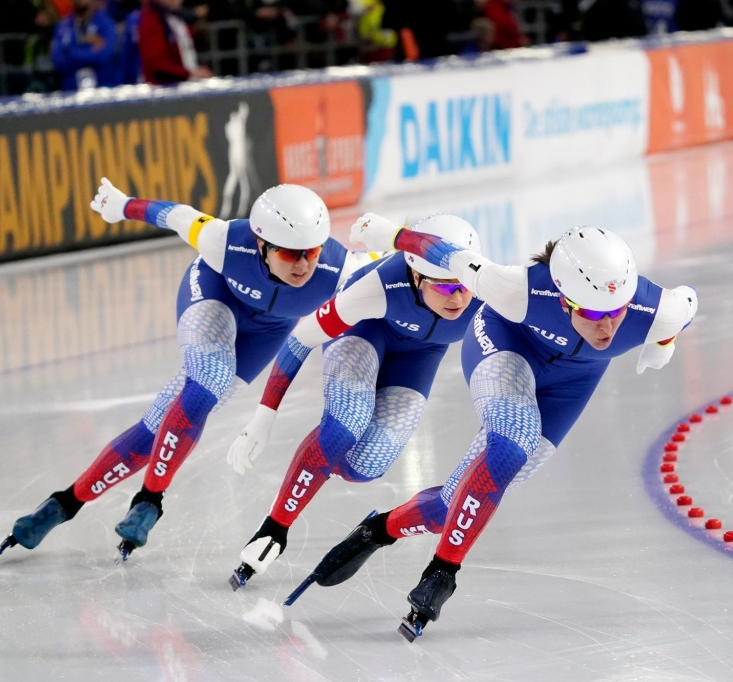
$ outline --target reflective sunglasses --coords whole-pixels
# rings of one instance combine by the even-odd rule
[[[628,302],[622,306],[616,309],[608,311],[597,311],[585,308],[582,308],[567,298],[562,298],[561,301],[565,303],[570,308],[575,311],[581,317],[590,321],[600,321],[603,317],[607,315],[612,319],[614,319],[623,313],[628,308]]]
[[[294,249],[281,247],[265,242],[266,248],[274,254],[280,260],[287,263],[295,263],[303,257],[309,262],[318,258],[322,250],[322,246],[313,247],[308,249]]]
[[[440,280],[436,280],[422,276],[422,281],[427,282],[429,286],[432,290],[445,296],[450,296],[457,291],[461,293],[465,293],[469,290],[462,283],[456,282],[448,282]]]

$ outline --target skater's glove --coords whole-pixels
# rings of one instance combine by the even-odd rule
[[[354,244],[361,243],[365,244],[370,251],[386,252],[394,249],[394,241],[397,233],[401,228],[385,218],[372,213],[367,213],[363,215],[352,225],[350,233],[350,242]]]
[[[656,343],[648,343],[643,345],[636,368],[637,373],[641,374],[646,368],[659,369],[666,365],[670,360],[673,354],[675,346],[673,339],[664,344]]]
[[[244,475],[247,469],[251,469],[255,461],[265,447],[269,439],[277,412],[270,408],[259,404],[251,421],[243,429],[230,447],[227,457],[227,461],[239,475]]]
[[[124,208],[130,198],[118,189],[105,177],[103,177],[97,193],[90,205],[93,210],[100,214],[105,221],[109,223],[115,223],[125,219]]]

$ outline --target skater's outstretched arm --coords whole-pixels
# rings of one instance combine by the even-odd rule
[[[397,226],[386,219],[375,214],[367,213],[361,217],[352,225],[350,239],[352,243],[365,243],[368,248],[380,251],[396,249],[417,255],[432,264],[451,271],[462,284],[511,322],[522,322],[526,316],[528,303],[527,266],[506,266],[495,263],[481,254],[446,241],[437,236]]]
[[[207,215],[190,206],[167,201],[139,199],[128,196],[114,186],[108,179],[103,177],[96,195],[91,203],[91,208],[102,216],[106,222],[113,223],[128,219],[141,221],[157,227],[177,232],[181,238],[198,251],[209,266],[220,274],[223,268],[230,222]]]

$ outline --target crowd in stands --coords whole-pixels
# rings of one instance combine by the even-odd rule
[[[535,44],[539,41],[527,29],[526,12],[548,10],[550,18],[544,42],[567,41],[596,41],[614,38],[643,36],[654,30],[640,0],[4,0],[3,22],[0,26],[0,96],[34,92],[73,91],[86,88],[140,83],[167,84],[213,76],[232,76],[304,66],[293,58],[293,46],[313,48],[306,65],[315,67],[338,64],[411,61],[455,54],[468,55]],[[677,0],[669,25],[673,30],[700,30],[731,24],[730,0]],[[237,49],[237,30],[245,37],[246,60],[220,61],[215,68],[201,57],[210,53],[212,26],[220,30],[215,47],[230,52]],[[323,61],[325,52],[316,48],[327,44],[332,49],[332,62]]]

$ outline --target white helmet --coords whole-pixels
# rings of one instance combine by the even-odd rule
[[[253,206],[249,218],[251,228],[256,235],[269,243],[283,248],[306,249],[322,245],[330,235],[330,219],[327,207],[321,198],[314,192],[306,187],[292,184],[281,184],[267,190],[258,197]]]
[[[448,214],[434,214],[417,222],[414,226],[414,230],[437,236],[456,245],[475,252],[481,253],[481,244],[478,234],[468,222],[457,216]],[[405,258],[409,266],[418,273],[430,278],[441,279],[454,279],[455,275],[450,270],[439,267],[418,256],[405,252]]]
[[[610,311],[622,306],[630,301],[637,288],[638,275],[634,254],[624,240],[613,232],[595,227],[582,226],[569,229],[555,245],[550,258],[550,273],[555,284],[563,295],[580,307],[600,311]]]

